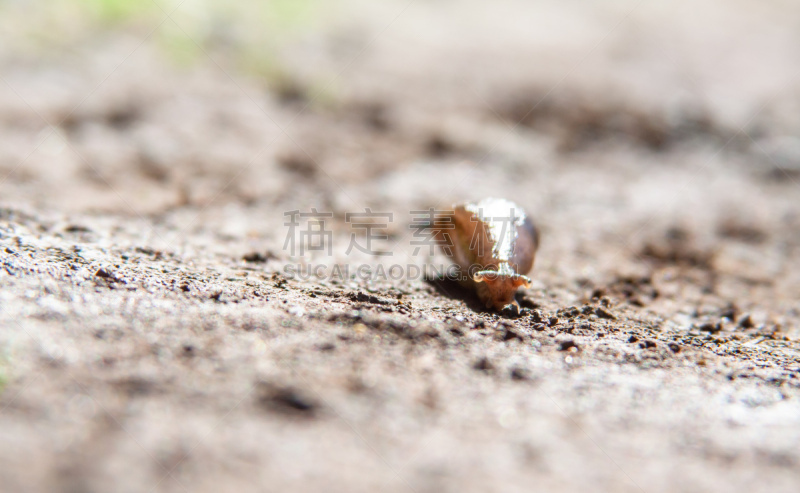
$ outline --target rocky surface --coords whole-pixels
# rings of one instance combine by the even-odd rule
[[[800,480],[800,153],[797,145],[800,74],[796,69],[800,10],[788,3],[765,6],[756,2],[592,3],[463,2],[443,1],[361,5],[279,52],[291,80],[278,87],[226,65],[222,52],[211,50],[190,67],[175,67],[145,36],[154,26],[107,32],[48,53],[24,51],[24,36],[0,49],[0,488],[4,491],[531,491],[797,491]],[[543,234],[531,288],[519,293],[522,316],[508,319],[482,309],[473,294],[431,274],[399,279],[355,275],[357,266],[447,266],[446,257],[415,251],[412,212],[488,196],[503,196],[523,205],[537,220]],[[331,254],[288,250],[285,211],[330,211]],[[393,255],[375,256],[348,249],[353,229],[345,214],[367,209],[394,214],[375,249]],[[349,266],[354,277],[290,275],[304,265]]]

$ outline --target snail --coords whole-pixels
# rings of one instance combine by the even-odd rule
[[[531,279],[525,275],[532,269],[539,242],[539,234],[531,219],[521,207],[505,199],[488,198],[475,203],[467,203],[454,206],[454,213],[449,224],[438,222],[434,226],[438,242],[444,253],[452,258],[461,271],[459,279],[463,286],[477,290],[477,295],[487,308],[519,313],[520,308],[514,297],[519,286],[530,287]]]

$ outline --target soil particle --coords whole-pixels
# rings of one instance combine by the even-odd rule
[[[643,349],[653,349],[657,347],[657,343],[655,341],[647,339],[639,343],[639,347]]]
[[[312,398],[300,389],[290,386],[276,385],[262,382],[257,384],[258,390],[257,400],[261,407],[265,409],[282,413],[300,416],[315,416],[320,411],[320,405]]]
[[[531,380],[531,372],[527,369],[523,367],[516,366],[510,369],[510,376],[512,380],[518,381],[522,381]]]
[[[580,348],[577,343],[573,340],[571,339],[567,339],[569,340],[564,340],[559,342],[558,350],[560,351],[579,350]]]
[[[326,352],[334,351],[336,349],[336,345],[334,343],[330,342],[326,342],[318,345],[316,347],[319,351]]]
[[[750,329],[754,327],[755,327],[755,323],[754,323],[750,314],[744,314],[746,315],[742,316],[738,323],[738,327],[745,329]]]
[[[611,320],[617,320],[617,316],[615,315],[607,309],[603,307],[595,307],[594,312],[598,317]]]
[[[532,309],[529,313],[529,317],[532,322],[537,323],[541,323],[545,321],[544,315],[543,314],[540,310],[536,309]]]
[[[514,340],[514,339],[525,342],[529,336],[518,327],[511,323],[505,322],[501,322],[497,327],[496,333],[499,340],[505,341]]]
[[[107,279],[116,280],[115,276],[107,271],[107,270],[103,268],[99,268],[95,273],[95,277],[96,276],[100,278]]]
[[[473,368],[478,371],[489,372],[495,369],[495,365],[491,362],[489,358],[484,356],[479,359],[473,363]]]
[[[439,158],[444,157],[454,152],[455,148],[454,144],[448,140],[445,136],[438,134],[432,136],[425,145],[428,155]]]
[[[116,380],[111,383],[117,389],[130,397],[138,397],[150,395],[161,391],[158,384],[151,380],[136,376],[132,376]]]
[[[723,326],[722,322],[717,321],[715,322],[705,322],[698,325],[697,328],[701,331],[713,334],[723,331]]]
[[[64,228],[64,231],[68,233],[91,233],[92,231],[91,229],[85,226],[81,225],[72,224]]]
[[[242,258],[245,262],[252,263],[265,263],[270,260],[278,258],[272,252],[269,251],[265,252],[251,252],[243,256]]]
[[[570,320],[575,318],[579,316],[581,312],[577,307],[573,306],[565,308],[558,311],[558,315],[565,318]]]
[[[347,294],[347,296],[350,300],[360,302],[364,302],[381,305],[394,306],[398,304],[398,301],[395,299],[389,299],[383,298],[360,291],[356,292],[352,292]]]

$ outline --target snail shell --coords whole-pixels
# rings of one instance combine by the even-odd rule
[[[461,284],[476,290],[479,297],[486,306],[499,311],[510,308],[518,312],[520,307],[513,297],[520,286],[529,287],[531,280],[525,275],[532,269],[539,242],[538,232],[530,218],[521,207],[505,199],[488,198],[476,203],[467,203],[454,206],[453,226],[436,228],[438,242],[445,253],[451,257],[461,270]]]

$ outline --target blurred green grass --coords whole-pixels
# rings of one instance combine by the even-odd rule
[[[96,21],[108,25],[118,24],[148,16],[160,17],[176,10],[176,15],[180,16],[182,11],[194,12],[196,18],[222,18],[259,23],[262,28],[272,31],[285,31],[292,29],[312,26],[313,22],[329,3],[319,0],[273,0],[242,2],[235,3],[220,0],[47,0],[49,4],[60,2],[73,9],[86,9]]]
[[[122,21],[154,11],[158,7],[148,0],[83,0],[74,2],[76,7],[84,7],[98,20],[109,23]]]
[[[48,10],[61,11],[68,9],[90,15],[93,20],[107,25],[116,24],[151,15],[164,15],[175,10],[179,15],[182,10],[219,15],[237,16],[243,19],[254,19],[262,22],[265,27],[276,28],[295,27],[308,25],[325,6],[336,2],[326,2],[322,0],[272,0],[241,2],[235,3],[221,0],[42,0],[29,0],[25,2],[13,2],[25,4],[35,4],[38,11]],[[0,5],[12,5],[8,0],[1,0]]]
[[[178,66],[190,66],[204,59],[206,53],[225,66],[262,79],[269,86],[283,87],[291,77],[278,55],[285,47],[322,29],[331,15],[343,2],[339,0],[274,0],[235,2],[219,0],[0,0],[0,29],[14,35],[18,46],[29,54],[33,50],[51,56],[59,50],[71,51],[80,44],[105,39],[116,34],[131,34],[144,38],[155,28],[150,41]]]

